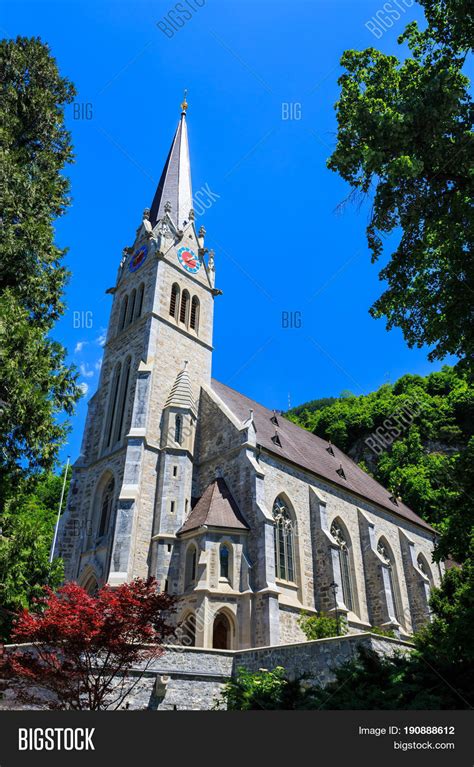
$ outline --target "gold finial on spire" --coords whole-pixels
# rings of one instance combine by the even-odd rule
[[[187,89],[185,89],[184,92],[184,96],[183,101],[181,104],[181,110],[182,110],[181,114],[186,114],[186,111],[188,107],[188,104],[186,99],[187,95]]]

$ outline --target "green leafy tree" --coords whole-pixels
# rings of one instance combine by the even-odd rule
[[[366,395],[340,398],[323,408],[312,409],[310,402],[287,414],[293,421],[338,445],[383,484],[440,532],[436,556],[464,561],[468,555],[471,531],[474,527],[474,440],[472,436],[474,416],[474,389],[466,372],[445,366],[441,370],[424,377],[417,375],[405,375],[393,384],[385,384],[376,391]]]
[[[457,355],[467,367],[472,365],[473,344],[472,299],[474,288],[474,262],[470,256],[474,233],[471,202],[473,194],[472,155],[473,139],[472,129],[473,107],[468,90],[469,80],[463,70],[467,53],[474,38],[473,6],[469,0],[421,0],[429,25],[421,31],[415,21],[409,24],[398,42],[408,44],[410,54],[403,61],[372,48],[361,51],[347,50],[340,59],[344,72],[339,81],[341,92],[336,106],[338,125],[337,145],[327,165],[352,186],[352,195],[371,195],[372,203],[367,235],[373,261],[379,260],[384,252],[383,239],[392,233],[398,238],[396,247],[390,242],[391,256],[379,275],[389,285],[370,310],[373,317],[387,317],[387,329],[398,326],[410,346],[432,345],[428,359],[442,359],[448,354]]]
[[[315,640],[330,637],[341,636],[347,633],[347,623],[344,616],[340,615],[338,619],[324,613],[319,613],[316,615],[309,615],[303,612],[298,620],[298,624],[308,640]]]
[[[71,413],[80,393],[74,369],[66,365],[64,348],[49,337],[54,324],[64,311],[63,292],[68,275],[62,261],[65,251],[56,246],[54,240],[54,221],[66,211],[69,201],[69,183],[62,172],[65,164],[72,161],[70,136],[64,125],[64,107],[74,99],[75,91],[71,83],[61,76],[48,47],[37,38],[20,38],[0,42],[1,119],[0,148],[1,197],[0,278],[0,476],[0,499],[4,502],[20,477],[53,467],[57,451],[67,432],[67,422],[58,422],[58,416]]]
[[[49,558],[63,482],[63,478],[48,472],[35,482],[34,490],[29,490],[26,485],[14,498],[9,499],[3,512],[0,516],[0,639],[8,640],[14,616],[19,610],[30,608],[34,600],[42,595],[44,586],[58,587],[63,580],[63,569],[62,560],[56,558],[50,565]]]

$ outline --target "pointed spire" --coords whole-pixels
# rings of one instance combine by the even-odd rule
[[[188,362],[185,360],[183,369],[178,374],[164,407],[175,407],[192,410],[194,414],[197,414],[197,408],[193,397],[191,383],[187,367]]]
[[[186,111],[188,107],[186,97],[187,91],[185,91],[184,99],[181,105],[181,116],[150,210],[150,221],[153,228],[162,217],[169,207],[167,203],[171,205],[169,213],[177,228],[181,229],[185,221],[189,221],[189,213],[193,206],[190,162],[186,120]]]

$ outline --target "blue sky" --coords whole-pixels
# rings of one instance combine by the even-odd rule
[[[174,6],[173,2],[45,1],[4,3],[0,23],[4,36],[38,35],[49,44],[62,72],[78,87],[76,116],[87,115],[90,119],[76,119],[72,105],[66,113],[72,135],[77,162],[66,170],[72,181],[72,207],[57,225],[57,244],[70,249],[66,261],[72,273],[66,296],[68,310],[54,334],[66,346],[89,391],[77,408],[69,443],[61,454],[77,458],[88,397],[95,391],[111,299],[104,291],[113,285],[123,246],[131,245],[144,208],[150,205],[179,116],[183,88],[188,88],[188,122],[194,191],[207,186],[218,197],[198,220],[207,230],[206,245],[216,251],[216,284],[224,293],[216,300],[213,373],[218,379],[270,407],[282,410],[313,398],[339,394],[343,389],[364,394],[408,372],[425,374],[441,366],[428,364],[425,350],[408,350],[398,329],[387,333],[383,320],[372,320],[367,310],[383,289],[377,275],[381,265],[372,265],[364,236],[369,206],[336,208],[348,195],[348,186],[325,166],[337,138],[334,104],[338,96],[339,59],[344,49],[376,46],[385,52],[401,54],[396,40],[409,20],[422,18],[421,8],[409,0],[398,0],[400,20],[390,20],[381,12],[378,39],[368,28],[384,4],[381,0],[246,0],[207,0],[201,8],[191,0],[192,17],[170,37],[157,26]],[[302,312],[300,328],[282,328],[282,312]]]

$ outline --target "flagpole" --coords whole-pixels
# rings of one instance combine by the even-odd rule
[[[65,470],[64,475],[61,495],[59,505],[57,518],[55,526],[54,535],[52,544],[50,552],[49,563],[51,564],[53,560],[56,544],[59,525],[62,507],[64,497],[67,478],[68,467],[69,467],[70,456],[67,456],[67,461]]]

